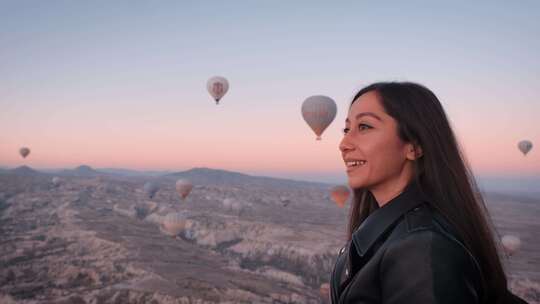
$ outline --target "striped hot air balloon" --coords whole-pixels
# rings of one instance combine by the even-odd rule
[[[219,76],[214,76],[207,81],[207,89],[210,94],[214,99],[217,105],[223,96],[228,92],[229,88],[229,84],[226,78]]]
[[[337,106],[334,100],[326,96],[319,95],[315,95],[307,98],[303,103],[301,109],[302,115],[304,119],[309,126],[314,132],[317,136],[316,140],[321,140],[321,136],[327,127],[331,124],[335,117],[337,112]]]

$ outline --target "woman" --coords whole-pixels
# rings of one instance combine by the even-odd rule
[[[360,90],[353,99],[345,124],[344,135],[339,147],[346,166],[350,186],[355,193],[349,221],[348,242],[340,251],[331,279],[331,303],[524,303],[508,291],[506,278],[499,256],[485,205],[476,187],[473,177],[464,160],[444,111],[437,97],[428,89],[417,83],[375,83]]]

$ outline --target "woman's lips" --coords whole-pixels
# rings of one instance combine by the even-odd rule
[[[363,166],[368,162],[364,160],[346,160],[345,163],[347,170],[345,171],[349,172],[353,171]]]

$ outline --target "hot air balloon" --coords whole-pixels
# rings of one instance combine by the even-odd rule
[[[148,198],[152,199],[159,189],[159,186],[154,182],[148,182],[144,184],[143,189]]]
[[[350,193],[349,189],[345,186],[343,186],[339,185],[341,186],[336,186],[331,189],[330,194],[331,199],[341,208],[343,208],[350,194]]]
[[[134,208],[136,217],[140,219],[144,219],[145,218],[152,213],[156,211],[158,206],[157,203],[153,202],[146,202],[142,203],[138,203]]]
[[[229,88],[229,84],[226,78],[219,76],[215,76],[211,78],[210,78],[207,83],[207,89],[210,94],[214,99],[216,101],[216,105],[219,104],[220,99],[226,94]]]
[[[234,199],[230,198],[225,198],[222,203],[223,203],[224,208],[228,210],[240,213],[243,209],[243,207],[242,203]]]
[[[19,149],[19,154],[24,158],[26,158],[30,153],[30,149],[26,147],[23,147]]]
[[[223,199],[222,203],[225,209],[231,209],[232,205],[232,204],[234,201],[234,200],[230,198],[227,198]]]
[[[162,230],[169,234],[173,236],[175,236],[183,232],[186,227],[186,225],[187,217],[185,213],[168,213],[165,217],[162,223]]]
[[[197,238],[198,232],[196,225],[194,221],[188,219],[186,222],[185,229],[183,234],[184,238],[188,239],[189,240],[194,240]]]
[[[325,300],[326,301],[330,299],[330,288],[329,283],[322,283],[320,287],[320,292],[321,298]]]
[[[281,204],[282,202],[283,207],[287,207],[291,202],[291,201],[288,197],[284,196],[280,196],[280,199],[279,197]]]
[[[303,118],[314,132],[317,136],[317,140],[321,140],[321,136],[324,131],[331,123],[334,119],[336,115],[337,111],[337,106],[335,102],[329,97],[320,95],[316,95],[307,98],[303,103],[301,109]]]
[[[180,196],[183,201],[187,196],[188,196],[191,191],[193,187],[192,183],[188,180],[184,179],[179,179],[176,183],[175,188],[176,186],[176,190]]]
[[[533,145],[531,141],[527,140],[523,140],[519,142],[518,145],[519,150],[525,155],[532,149]]]
[[[56,177],[56,176],[52,178],[52,182],[54,186],[59,186],[61,184],[62,180],[58,177]]]
[[[515,236],[511,235],[504,235],[501,240],[503,247],[507,253],[511,256],[516,253],[519,249],[521,245],[521,242],[519,238]]]

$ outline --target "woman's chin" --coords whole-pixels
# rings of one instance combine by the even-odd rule
[[[362,180],[356,179],[353,177],[349,177],[348,182],[348,184],[351,189],[355,189],[364,188],[365,186],[365,182]]]

